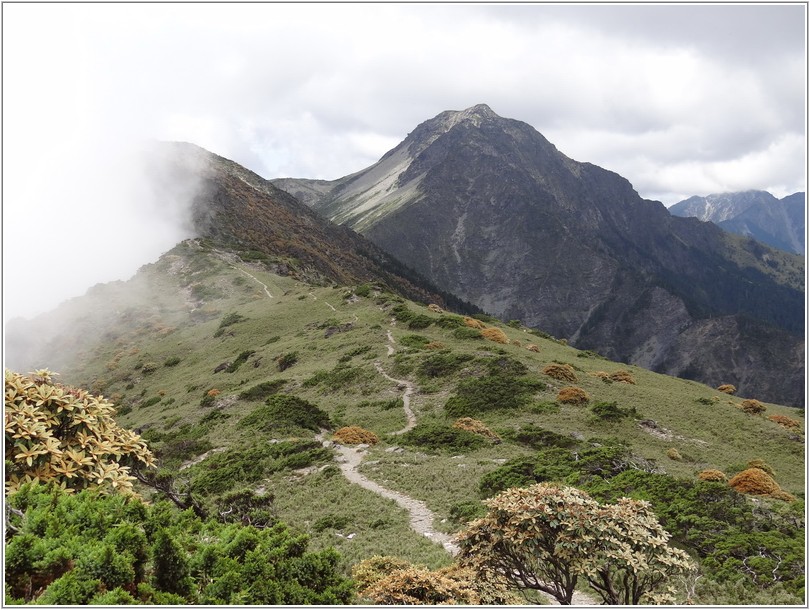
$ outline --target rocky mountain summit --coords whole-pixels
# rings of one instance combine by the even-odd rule
[[[672,215],[683,217],[695,217],[703,221],[710,221],[727,231],[740,235],[749,236],[773,247],[804,256],[805,248],[805,229],[804,212],[806,205],[805,193],[800,192],[778,199],[768,192],[754,190],[745,192],[712,194],[704,197],[694,196],[677,203],[668,209]]]
[[[642,199],[626,179],[601,167],[569,159],[529,124],[500,117],[483,103],[460,112],[446,111],[423,123],[371,167],[333,182],[287,179],[272,181],[328,218],[357,229],[377,245],[442,288],[505,320],[514,319],[615,359],[711,384],[734,383],[743,393],[789,404],[803,404],[804,260],[694,219],[673,217],[661,203]]]

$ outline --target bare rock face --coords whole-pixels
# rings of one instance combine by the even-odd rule
[[[374,166],[329,184],[289,179],[283,186],[309,192],[308,204],[331,219],[356,228],[376,244],[441,288],[503,319],[514,319],[615,359],[712,384],[734,383],[742,394],[788,404],[803,405],[803,351],[804,263],[800,257],[773,249],[694,218],[674,218],[661,203],[642,199],[627,180],[603,168],[569,159],[528,124],[500,117],[484,104],[459,112],[447,111],[423,123]]]

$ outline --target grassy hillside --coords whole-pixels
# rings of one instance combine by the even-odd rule
[[[315,439],[321,429],[355,425],[374,432],[381,441],[369,449],[359,471],[371,480],[422,501],[435,513],[437,530],[457,532],[475,513],[488,488],[481,482],[497,480],[504,467],[549,448],[562,448],[578,460],[590,452],[624,444],[623,460],[635,467],[692,480],[704,469],[718,469],[730,476],[746,468],[747,461],[760,458],[772,467],[783,490],[804,498],[804,412],[770,403],[759,416],[742,411],[742,399],[696,383],[605,360],[597,354],[576,350],[544,334],[483,318],[488,333],[507,342],[491,341],[456,315],[409,302],[375,285],[344,287],[312,286],[279,273],[279,262],[223,251],[209,242],[185,242],[139,273],[138,279],[118,288],[113,304],[118,315],[103,317],[104,327],[88,335],[94,313],[66,326],[58,359],[41,358],[29,365],[60,370],[62,381],[99,391],[119,405],[118,423],[141,432],[156,452],[163,469],[205,502],[227,502],[228,494],[247,488],[271,495],[277,517],[312,536],[312,548],[336,547],[346,567],[374,554],[393,554],[435,568],[452,560],[442,547],[410,529],[407,513],[393,502],[348,482],[333,461],[333,452]],[[378,366],[391,378],[410,381],[417,388],[410,403],[418,422],[412,432],[393,435],[406,425],[402,388],[382,375]],[[467,416],[482,422],[502,442],[451,427],[458,418]],[[586,404],[568,404],[557,400],[561,388],[575,385],[589,396]],[[799,422],[799,428],[788,429],[767,418],[778,414]],[[143,299],[146,290],[156,298]]]

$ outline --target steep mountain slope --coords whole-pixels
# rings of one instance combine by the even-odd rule
[[[414,299],[448,305],[459,311],[474,312],[478,309],[437,288],[354,231],[335,225],[249,170],[192,144],[180,143],[159,143],[148,150],[143,160],[155,196],[170,202],[184,201],[189,207],[190,232],[206,241],[212,247],[235,253],[227,256],[268,263],[276,273],[318,285],[378,282],[400,294]],[[67,341],[76,349],[83,349],[126,317],[134,306],[149,309],[155,318],[154,329],[173,326],[178,316],[203,315],[199,308],[208,294],[215,290],[205,282],[205,270],[199,270],[199,278],[186,287],[182,296],[157,286],[143,284],[140,275],[132,279],[138,289],[124,289],[121,282],[99,285],[88,291],[87,298],[68,301],[53,312],[30,321],[14,320],[6,327],[6,358],[9,366],[26,370],[40,353],[52,353],[52,367],[60,369],[76,355],[62,344]]]
[[[309,192],[309,205],[328,217],[354,227],[391,254],[438,285],[502,319],[515,319],[616,359],[713,384],[734,383],[742,392],[792,404],[803,404],[803,263],[802,259],[729,234],[710,224],[671,216],[662,204],[641,199],[626,179],[599,167],[567,158],[528,124],[499,117],[487,106],[481,105],[459,112],[447,111],[418,126],[407,138],[372,167],[332,183],[317,183],[317,198],[311,181],[287,179],[275,182],[295,193]]]
[[[607,502],[623,495],[649,499],[678,546],[687,549],[702,564],[701,588],[691,600],[730,604],[799,603],[803,585],[804,561],[800,503],[791,500],[804,492],[804,414],[786,406],[747,401],[706,386],[611,361],[514,322],[507,325],[485,315],[469,318],[404,299],[403,292],[435,298],[428,286],[394,275],[382,253],[347,229],[337,229],[243,168],[193,146],[164,146],[164,158],[155,157],[156,190],[167,197],[192,196],[192,219],[198,237],[184,241],[126,281],[98,286],[6,335],[7,365],[26,371],[45,366],[62,374],[58,380],[103,394],[117,406],[116,421],[140,433],[158,459],[157,487],[223,522],[262,527],[278,519],[310,538],[313,550],[336,547],[340,571],[348,577],[351,565],[375,555],[393,555],[434,568],[450,564],[455,547],[449,536],[485,510],[480,501],[504,488],[548,480],[579,487]],[[750,470],[750,463],[777,473],[768,496],[750,500],[721,479]],[[223,544],[224,553],[245,554],[252,544],[250,530]],[[738,583],[740,562],[757,553],[750,582]],[[191,555],[196,584],[206,584],[205,557]],[[224,600],[244,601],[237,582]],[[146,486],[139,490],[156,501],[163,495]],[[35,445],[7,438],[30,453]],[[702,481],[706,470],[721,481]]]
[[[703,385],[612,362],[517,325],[502,325],[484,316],[472,320],[406,301],[379,285],[318,286],[279,271],[277,262],[201,238],[181,243],[127,282],[97,287],[89,296],[74,300],[56,338],[59,351],[47,351],[31,366],[59,368],[61,381],[101,392],[119,406],[117,422],[140,432],[156,453],[164,477],[174,479],[177,493],[189,492],[208,508],[227,513],[228,504],[257,494],[273,515],[310,536],[312,549],[337,548],[343,569],[372,555],[393,555],[438,568],[452,559],[441,542],[481,512],[480,500],[503,485],[561,478],[598,489],[637,494],[643,483],[678,485],[679,504],[668,510],[679,545],[709,554],[718,535],[731,536],[716,520],[684,520],[691,542],[674,526],[685,509],[687,492],[698,488],[718,514],[754,514],[775,519],[788,507],[782,500],[757,499],[756,510],[724,484],[699,484],[696,473],[716,468],[731,476],[757,458],[772,466],[784,491],[804,493],[804,415],[782,405],[766,404],[763,415],[745,413],[742,400]],[[332,443],[343,426],[361,426],[380,440],[369,447],[348,441]],[[738,578],[733,557],[719,543],[713,569],[703,581],[722,577],[720,567]],[[734,598],[719,598],[720,603],[745,603],[768,591],[748,582]],[[561,389],[575,384],[590,400],[578,404],[561,401]],[[792,581],[804,574],[801,560],[782,563],[780,577]],[[762,541],[763,549],[787,543],[781,534]],[[92,328],[93,320],[112,320],[102,333]],[[458,424],[462,415],[478,421]],[[473,326],[484,326],[491,341]]]
[[[798,192],[779,200],[766,191],[745,191],[747,192],[715,194],[704,197],[693,197],[677,203],[668,209],[672,215],[683,217],[695,217],[701,220],[713,222],[725,230],[740,235],[749,236],[773,247],[790,252],[803,255],[805,250],[805,193]]]

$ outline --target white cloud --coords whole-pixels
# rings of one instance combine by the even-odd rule
[[[486,103],[503,116],[531,123],[569,157],[598,164],[626,176],[643,196],[674,202],[672,198],[742,188],[804,190],[805,101],[804,10],[803,6],[599,5],[176,4],[20,4],[3,5],[4,71],[4,246],[5,318],[54,304],[11,289],[25,280],[27,269],[53,266],[53,299],[76,295],[95,282],[124,277],[168,247],[180,232],[168,222],[156,222],[129,189],[132,173],[110,162],[135,142],[146,138],[190,140],[266,176],[337,178],[369,166],[421,122],[445,110]],[[79,236],[92,234],[97,245],[127,223],[127,238],[88,248]],[[34,220],[40,236],[35,248],[25,232]],[[59,241],[64,234],[76,236],[67,248]]]

